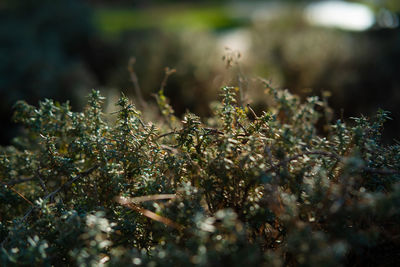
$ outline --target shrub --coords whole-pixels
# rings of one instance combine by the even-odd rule
[[[1,148],[0,165],[1,188],[0,265],[85,265],[211,266],[248,264],[252,266],[325,266],[373,264],[394,265],[398,259],[394,256],[399,253],[400,156],[398,144],[388,146],[380,143],[383,124],[389,118],[388,112],[379,111],[375,118],[354,118],[352,123],[329,121],[330,111],[325,102],[313,96],[304,102],[287,91],[272,88],[267,81],[262,81],[273,100],[267,111],[257,115],[250,106],[243,105],[237,96],[238,87],[222,88],[221,101],[213,106],[214,116],[203,120],[188,111],[181,122],[177,120],[162,91],[157,95],[162,116],[159,121],[151,123],[143,120],[140,111],[123,95],[118,102],[115,121],[102,113],[103,98],[98,91],[92,91],[84,112],[72,112],[68,103],[62,104],[48,100],[42,101],[37,108],[20,101],[16,104],[15,120],[24,125],[26,132],[14,140],[14,146]]]

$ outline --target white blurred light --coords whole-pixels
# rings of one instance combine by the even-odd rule
[[[317,3],[311,4],[307,7],[306,11],[306,15],[309,22],[315,25],[318,25],[330,27],[334,27],[346,30],[359,31],[363,31],[369,28],[374,25],[375,19],[374,14],[371,9],[364,5],[355,3],[351,3],[340,1],[325,1]]]
[[[238,30],[232,30],[220,35],[219,41],[218,43],[221,48],[228,48],[235,51],[239,51],[242,53],[246,53],[249,49],[250,51],[251,43],[251,38],[250,34],[248,30],[240,29]]]

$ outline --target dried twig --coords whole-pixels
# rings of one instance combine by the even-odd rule
[[[162,223],[166,225],[175,229],[182,230],[183,226],[175,222],[168,218],[159,215],[149,210],[143,208],[134,203],[136,203],[147,201],[165,199],[171,199],[177,197],[174,195],[166,194],[164,195],[153,195],[134,198],[116,197],[116,201],[122,205],[140,213],[145,216],[151,219]]]
[[[205,127],[202,129],[209,131],[211,133],[215,133],[221,135],[225,134],[223,133],[225,132],[220,131],[217,129],[206,127]]]
[[[58,193],[65,188],[69,186],[77,180],[90,174],[100,166],[96,165],[91,168],[85,171],[81,172],[73,178],[66,182],[57,189],[52,192],[49,194],[43,199],[44,201],[52,198]],[[24,217],[19,221],[19,224],[22,224],[29,216],[37,206],[33,205],[32,205],[29,210],[25,213]],[[7,243],[10,237],[10,235],[8,235],[2,242],[0,245],[2,248]]]
[[[31,205],[33,205],[33,203],[29,200],[22,194],[13,188],[12,185],[11,185],[1,182],[5,187],[11,190],[18,195],[28,203]]]
[[[34,177],[25,177],[27,178],[22,178],[8,182],[6,183],[2,182],[3,184],[8,186],[12,186],[22,183],[34,180],[36,178]]]
[[[156,137],[156,141],[157,140],[164,137],[175,134],[179,134],[179,132],[175,131],[171,131],[173,132],[168,132],[160,135]]]
[[[169,76],[170,76],[177,71],[175,69],[171,69],[168,67],[166,67],[165,70],[165,74],[160,87],[160,91],[163,91],[165,88],[166,87]]]
[[[37,177],[39,181],[39,183],[43,190],[47,195],[48,191],[48,190],[43,180],[40,176],[38,172],[37,175]]]
[[[162,200],[171,199],[175,199],[177,195],[173,194],[157,194],[155,195],[151,195],[135,197],[132,198],[128,197],[121,197],[117,198],[118,203],[122,204],[131,203],[135,203],[135,204],[148,201]]]
[[[256,120],[259,118],[252,108],[251,108],[250,104],[247,104],[247,107],[251,112],[255,119]]]
[[[98,165],[96,165],[85,171],[81,172],[73,178],[66,182],[57,189],[52,192],[46,196],[43,200],[47,200],[51,198],[65,188],[69,186],[77,180],[90,174],[96,169],[100,166]]]
[[[137,59],[133,57],[129,59],[128,70],[130,74],[130,77],[134,87],[135,93],[138,98],[139,102],[139,104],[143,109],[147,107],[147,105],[142,95],[141,90],[136,73],[135,72],[133,66],[135,64],[136,60]]]

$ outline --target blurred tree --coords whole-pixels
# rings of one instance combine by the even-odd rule
[[[400,1],[396,0],[362,0],[361,2],[368,5],[369,5],[375,9],[385,8],[393,12],[400,12]],[[353,0],[353,2],[359,2],[361,1],[355,1]]]
[[[93,85],[93,80],[83,60],[85,51],[89,50],[90,39],[94,31],[91,20],[90,9],[82,1],[76,0],[63,1],[59,0],[22,0],[16,1],[6,0],[0,7],[0,123],[3,127],[12,128],[10,121],[12,104],[19,99],[25,99],[32,103],[36,103],[40,99],[47,97],[59,100],[72,99],[80,92],[78,86],[85,87]],[[0,143],[7,143],[15,133],[11,131],[2,131],[0,135]]]

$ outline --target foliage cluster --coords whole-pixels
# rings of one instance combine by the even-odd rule
[[[361,116],[349,124],[342,121],[330,122],[331,111],[323,98],[311,97],[304,101],[286,91],[272,88],[268,81],[262,81],[272,101],[265,112],[257,115],[251,107],[243,104],[238,96],[238,87],[223,87],[220,101],[212,105],[214,116],[203,120],[191,113],[186,113],[182,121],[178,121],[161,90],[157,97],[162,116],[158,122],[146,122],[138,109],[123,95],[118,102],[114,122],[102,113],[103,98],[98,91],[92,91],[84,112],[72,112],[68,103],[62,104],[49,100],[41,101],[38,108],[20,101],[16,105],[15,120],[25,126],[26,134],[15,139],[14,146],[1,148],[0,161],[0,243],[0,265],[89,266],[105,265],[184,266],[242,266],[246,264],[253,266],[323,266],[379,264],[394,265],[398,260],[400,227],[400,153],[398,144],[389,146],[380,143],[383,124],[389,117],[387,112],[381,111],[372,120]]]

